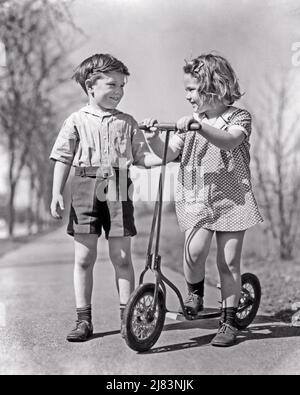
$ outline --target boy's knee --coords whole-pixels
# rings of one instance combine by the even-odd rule
[[[98,239],[97,235],[75,234],[75,265],[83,269],[87,269],[94,265],[97,257],[97,243]]]
[[[114,266],[117,267],[127,268],[131,267],[131,257],[126,254],[121,254],[117,252],[111,252],[110,254],[110,258]]]
[[[85,270],[91,268],[95,264],[96,258],[96,254],[94,253],[88,253],[88,254],[75,257],[75,265],[80,268]]]

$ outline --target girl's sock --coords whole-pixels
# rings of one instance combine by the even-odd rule
[[[194,284],[189,283],[187,282],[188,291],[191,293],[195,294],[201,297],[205,296],[204,295],[204,280],[201,281],[201,282]]]
[[[77,308],[76,310],[78,318],[78,321],[86,321],[90,323],[92,322],[92,306],[90,305],[83,308]]]
[[[223,306],[221,310],[220,324],[221,326],[224,322],[225,324],[226,318],[226,310]]]
[[[236,316],[238,309],[234,307],[230,307],[226,308],[222,308],[222,311],[221,320],[226,323],[234,327],[236,327]]]

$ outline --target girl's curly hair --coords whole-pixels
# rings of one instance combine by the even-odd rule
[[[204,96],[202,100],[211,103],[217,98],[221,102],[226,105],[231,105],[243,95],[240,91],[240,87],[235,73],[229,62],[221,56],[212,54],[203,54],[198,57],[189,61],[187,61],[183,68],[185,73],[190,74],[200,82],[199,90],[198,90],[200,97]]]

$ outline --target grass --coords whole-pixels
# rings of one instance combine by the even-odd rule
[[[54,223],[48,228],[37,234],[28,235],[16,236],[18,237],[0,239],[0,257],[1,257],[8,253],[21,247],[25,244],[35,240],[41,236],[46,234],[57,228],[57,224]]]
[[[261,283],[262,289],[261,312],[289,322],[293,313],[291,310],[291,302],[300,301],[300,261],[299,254],[296,254],[296,258],[290,261],[283,261],[274,255],[274,246],[268,241],[261,228],[258,226],[249,230],[246,234],[243,252],[242,263],[242,272],[251,272],[257,275]],[[160,254],[162,257],[162,265],[165,265],[174,270],[182,273],[182,260],[184,240],[183,234],[180,232],[174,212],[166,211],[163,216]],[[134,252],[144,258],[149,236],[152,216],[152,212],[143,212],[140,208],[137,211],[137,221],[138,235],[135,239],[133,244]],[[214,239],[212,244],[209,256],[206,265],[206,284],[215,285],[220,281],[216,267],[216,244]]]
[[[25,237],[21,237],[10,239],[0,239],[0,257],[11,251],[16,249],[23,245],[25,243],[29,241],[29,237],[27,236],[23,236]]]

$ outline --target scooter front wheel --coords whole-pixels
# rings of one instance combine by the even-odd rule
[[[242,288],[241,295],[239,303],[238,310],[236,317],[236,325],[238,329],[242,330],[249,326],[252,322],[256,316],[260,304],[261,296],[261,288],[259,280],[254,274],[250,273],[246,273],[242,275]]]
[[[140,286],[134,291],[126,307],[124,314],[124,329],[123,336],[128,346],[135,351],[142,352],[148,351],[157,341],[160,336],[164,325],[166,312],[164,293],[159,289],[156,306],[153,306],[155,288],[155,284],[147,283]]]

